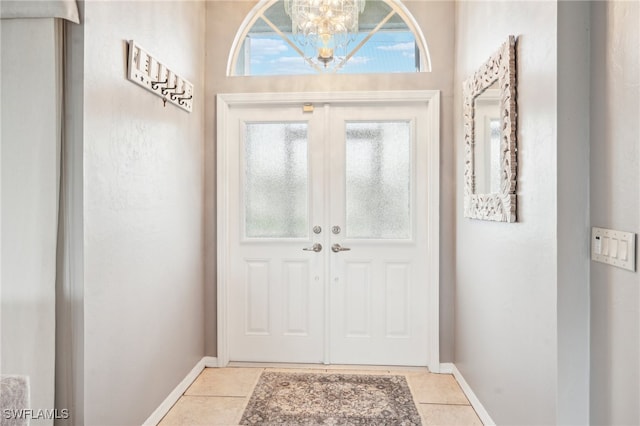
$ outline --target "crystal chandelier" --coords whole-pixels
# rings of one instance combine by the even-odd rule
[[[359,29],[358,20],[360,15],[364,10],[366,0],[284,0],[285,11],[292,19],[292,33],[297,44],[302,47],[305,58],[312,64],[320,64],[326,69],[331,62],[337,63],[336,58],[345,58],[348,44],[355,39]]]

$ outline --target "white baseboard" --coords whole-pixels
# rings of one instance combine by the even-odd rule
[[[205,368],[214,367],[218,367],[218,362],[216,357],[203,357],[187,375],[165,399],[161,404],[147,419],[143,424],[143,426],[156,426],[169,411],[204,369]]]
[[[496,425],[482,404],[457,368],[454,363],[444,363],[439,365],[442,374],[452,374],[458,383],[483,424],[486,426],[494,426]]]
[[[215,368],[220,367],[218,361],[217,357],[205,357],[201,360],[204,362],[204,367],[207,368]]]
[[[439,373],[442,374],[453,374],[453,370],[454,366],[453,363],[440,363],[440,368]]]

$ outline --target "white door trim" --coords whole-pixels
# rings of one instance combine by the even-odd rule
[[[382,104],[391,105],[417,101],[426,103],[428,111],[427,135],[428,169],[428,253],[429,299],[427,308],[429,312],[429,332],[428,339],[430,351],[427,365],[432,372],[440,372],[439,353],[439,205],[440,187],[439,182],[440,146],[440,91],[433,90],[415,91],[345,92],[321,93],[275,93],[217,94],[217,353],[219,366],[225,366],[229,363],[228,338],[228,293],[227,285],[229,270],[229,234],[228,230],[230,189],[228,175],[231,169],[228,145],[228,115],[231,107],[271,105],[277,106],[313,104],[318,108],[325,104],[340,105],[367,105]]]

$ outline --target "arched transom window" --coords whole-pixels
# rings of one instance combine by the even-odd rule
[[[253,9],[240,27],[231,50],[226,75],[248,76],[329,73],[374,73],[427,72],[431,70],[428,48],[422,32],[409,12],[399,0],[262,0]]]

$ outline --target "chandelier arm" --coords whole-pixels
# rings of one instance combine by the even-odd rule
[[[261,17],[274,32],[278,35],[291,47],[310,65],[318,72],[322,72],[321,68],[316,64],[306,57],[303,51],[297,46],[274,24],[270,20],[263,15]]]
[[[338,71],[345,65],[347,61],[351,59],[371,38],[376,33],[381,29],[383,25],[387,23],[396,13],[393,9],[384,19],[380,21],[376,27],[368,33],[366,37],[355,47],[351,50],[339,64],[335,67],[333,71],[334,73]]]

